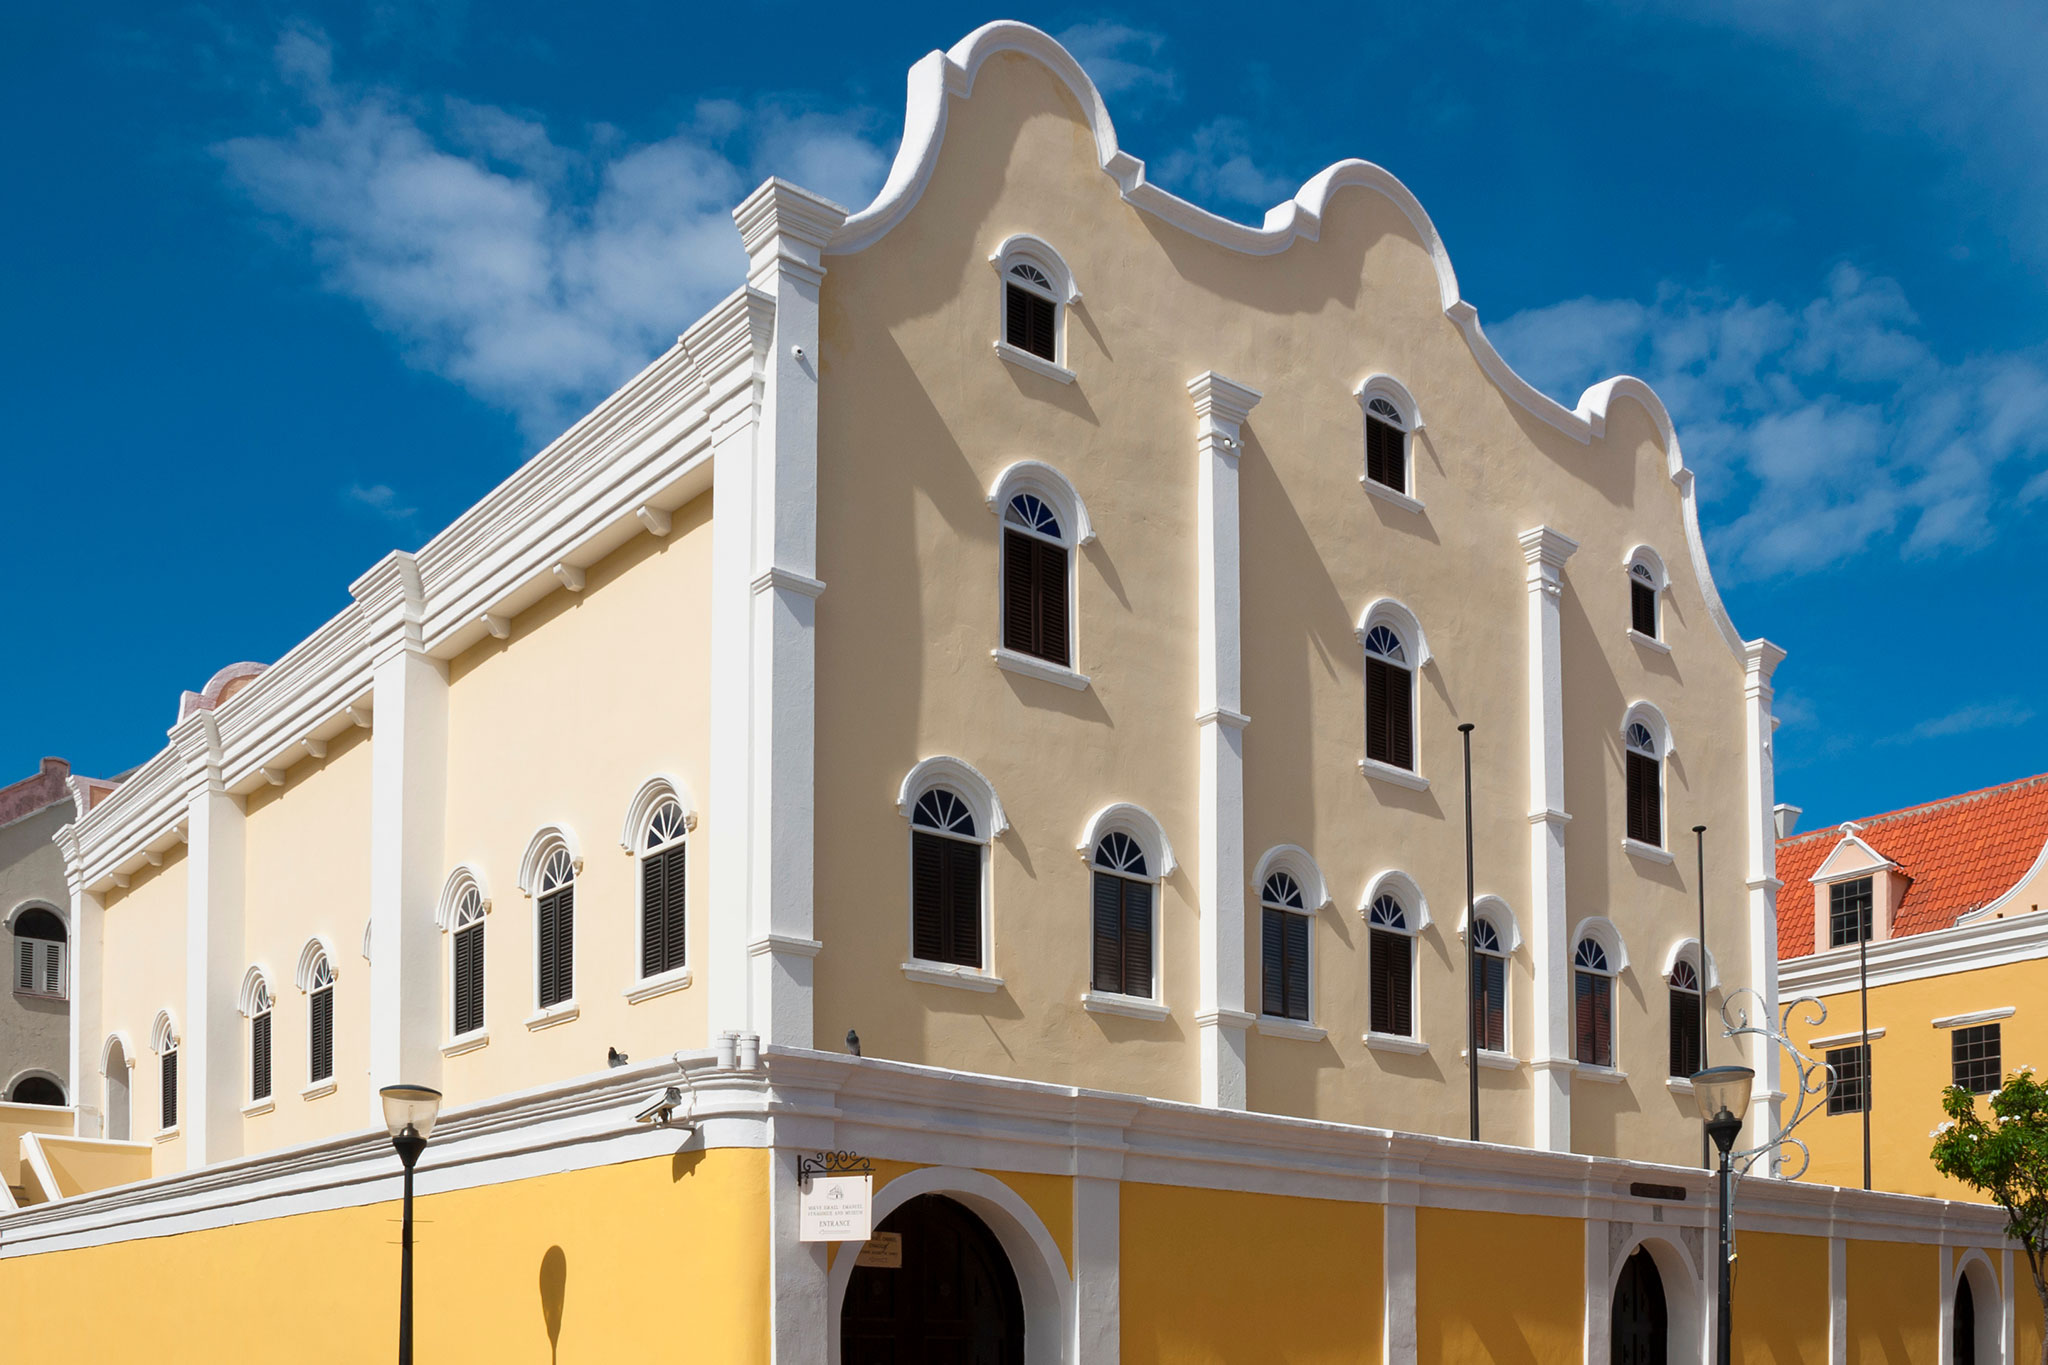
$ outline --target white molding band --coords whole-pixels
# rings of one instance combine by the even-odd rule
[[[2006,1006],[1937,1018],[1931,1021],[1932,1027],[1939,1030],[1982,1025],[2012,1017],[2016,1012],[2016,1007]]]

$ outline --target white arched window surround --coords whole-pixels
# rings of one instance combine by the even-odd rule
[[[1971,1290],[1978,1358],[2007,1359],[1999,1353],[2005,1321],[2003,1299],[1997,1274],[1990,1259],[1981,1248],[1970,1248],[1957,1252],[1942,1292],[1940,1323],[1940,1340],[1945,1345],[1953,1341],[1953,1320],[1959,1283],[1967,1276]],[[1951,1361],[1948,1365],[1975,1365],[1975,1362]],[[2024,1274],[2024,1265],[2017,1268]]]
[[[158,1073],[160,1080],[167,1065],[161,1060],[178,1050],[180,1041],[171,1012],[166,1009],[159,1012],[151,1026],[151,1049],[159,1059]],[[163,1095],[158,1093],[158,1116],[155,1127],[160,1138],[179,1131],[184,1111],[184,1095],[174,1093],[172,1100],[174,1122],[168,1126],[162,1125]],[[181,1081],[177,1088],[183,1089]]]
[[[1637,545],[1622,562],[1630,588],[1629,636],[1639,644],[1660,653],[1669,653],[1669,645],[1665,639],[1665,596],[1670,584],[1663,558],[1649,545]],[[1647,587],[1652,595],[1653,630],[1645,632],[1636,627],[1633,614],[1633,595],[1637,583]]]
[[[121,1054],[123,1068],[132,1071],[136,1063],[136,1051],[129,1036],[123,1030],[116,1030],[108,1035],[103,1044],[99,1061],[99,1073],[103,1078],[108,1076],[114,1050],[118,1046]]]
[[[642,841],[654,812],[667,800],[673,800],[681,807],[685,832],[695,831],[698,820],[695,804],[688,787],[678,778],[666,772],[653,774],[637,789],[627,807],[620,835],[621,849],[629,855],[636,855],[641,851]]]
[[[1666,953],[1661,970],[1661,977],[1668,981],[1681,961],[1690,964],[1704,985],[1705,990],[1711,993],[1720,989],[1717,963],[1711,951],[1706,954],[1703,971],[1698,939],[1689,937],[1674,942]]]
[[[1061,255],[1049,243],[1029,233],[1017,233],[1005,238],[988,260],[998,276],[996,350],[1004,359],[1061,382],[1071,383],[1075,376],[1068,363],[1066,340],[1068,308],[1082,298],[1071,271]],[[1007,289],[1012,284],[1054,303],[1054,356],[1051,361],[1008,342]]]
[[[1354,636],[1368,656],[1377,655],[1406,668],[1409,673],[1410,739],[1414,768],[1404,769],[1366,757],[1360,760],[1360,771],[1368,776],[1413,790],[1427,790],[1430,782],[1423,776],[1421,727],[1419,717],[1421,690],[1419,680],[1422,669],[1433,662],[1433,656],[1418,618],[1404,603],[1387,596],[1373,600],[1360,615]],[[1399,658],[1382,649],[1387,631],[1399,644]]]
[[[1146,856],[1149,875],[1141,880],[1162,881],[1171,876],[1177,865],[1171,845],[1161,825],[1150,812],[1135,804],[1120,802],[1101,807],[1086,824],[1075,852],[1085,862],[1092,863],[1093,856],[1102,839],[1113,831],[1122,832],[1135,841]]]
[[[151,1050],[158,1055],[177,1048],[179,1044],[179,1038],[172,1014],[166,1009],[159,1011],[152,1024],[151,1031]]]
[[[337,956],[326,936],[316,934],[307,940],[298,958],[294,979],[296,987],[303,992],[310,992],[320,984],[318,976],[320,965],[326,963],[328,982],[338,979],[338,972],[335,967]]]
[[[1648,701],[1637,701],[1628,708],[1622,721],[1621,732],[1625,746],[1628,742],[1630,728],[1638,724],[1645,728],[1654,742],[1655,748],[1651,756],[1658,759],[1661,767],[1664,760],[1676,752],[1670,725],[1657,705]]]
[[[1005,467],[991,486],[986,502],[998,522],[998,594],[1006,594],[1011,568],[1006,558],[1011,527],[1031,537],[1063,547],[1066,564],[1066,612],[1067,664],[1011,649],[1004,634],[1006,602],[998,600],[999,637],[991,655],[1000,667],[1078,690],[1087,686],[1090,679],[1078,671],[1080,608],[1079,549],[1094,542],[1095,534],[1086,505],[1071,481],[1055,467],[1039,460],[1019,460]],[[1045,525],[1043,512],[1049,512],[1056,528]]]
[[[988,842],[1010,828],[1002,804],[989,779],[967,761],[952,756],[940,755],[922,759],[909,770],[899,788],[896,808],[905,820],[911,818],[917,799],[932,787],[943,786],[955,792],[966,804],[975,821],[977,841]]]
[[[63,1107],[70,1107],[73,1101],[68,1088],[56,1073],[43,1068],[28,1068],[17,1072],[7,1080],[4,1088],[0,1088],[0,1097],[12,1102],[18,1086],[26,1080],[39,1079],[48,1081],[56,1087],[63,1101]]]
[[[1417,616],[1403,603],[1391,597],[1382,597],[1371,602],[1361,614],[1355,632],[1355,637],[1362,646],[1375,626],[1387,626],[1399,637],[1409,654],[1407,664],[1418,670],[1433,663],[1433,655]]]
[[[518,889],[529,898],[538,894],[542,871],[550,854],[559,847],[568,853],[575,874],[580,876],[584,863],[580,843],[569,826],[561,824],[546,824],[537,829],[531,837],[520,862],[517,880]]]
[[[1314,859],[1302,846],[1283,844],[1268,849],[1256,862],[1250,884],[1255,895],[1262,895],[1267,880],[1275,871],[1284,871],[1293,877],[1303,893],[1305,910],[1313,912],[1329,904],[1331,899],[1322,872]]]
[[[1361,917],[1369,917],[1372,905],[1382,896],[1391,896],[1402,905],[1408,920],[1408,932],[1418,934],[1430,927],[1432,920],[1427,901],[1417,883],[1407,872],[1389,869],[1381,872],[1371,879],[1358,907]]]
[[[1521,949],[1521,937],[1517,920],[1508,904],[1498,896],[1489,894],[1477,897],[1472,908],[1477,918],[1491,925],[1502,953],[1510,957]],[[1463,941],[1468,925],[1467,917],[1461,909],[1457,930],[1459,941]]]
[[[457,1011],[455,932],[487,917],[493,906],[481,873],[469,864],[458,864],[445,882],[435,912],[436,928],[449,937],[444,966],[448,1005],[449,1037],[455,1040],[443,1046],[443,1055],[454,1056],[485,1046],[490,1041],[487,1030],[458,1035],[454,1030]]]
[[[459,864],[451,873],[445,883],[435,911],[436,928],[443,932],[450,932],[457,927],[457,913],[465,895],[472,890],[477,893],[481,910],[487,914],[493,906],[481,874],[468,864]]]
[[[1595,916],[1582,919],[1575,927],[1570,937],[1575,959],[1578,945],[1588,939],[1599,945],[1607,960],[1607,974],[1618,977],[1630,968],[1630,964],[1625,945],[1616,926],[1607,917]]]
[[[1086,506],[1072,482],[1054,466],[1038,460],[1019,460],[1006,466],[991,486],[986,500],[990,510],[1000,520],[1014,497],[1021,493],[1031,493],[1044,500],[1060,520],[1066,543],[1076,546],[1089,546],[1096,538]]]
[[[909,770],[899,788],[897,806],[899,813],[916,831],[984,846],[988,851],[981,856],[980,930],[981,966],[921,960],[913,952],[900,966],[907,979],[927,984],[948,985],[986,992],[1000,989],[1003,980],[994,972],[993,907],[993,844],[1010,827],[1000,799],[988,778],[967,761],[947,754],[923,758]],[[973,825],[971,833],[916,822],[918,800],[935,791],[946,791],[961,800]],[[913,867],[905,866],[905,943],[916,944],[916,896]]]
[[[1643,579],[1660,595],[1668,589],[1669,581],[1664,561],[1655,549],[1647,545],[1638,545],[1631,550],[1624,560],[1624,568],[1633,578],[1638,565],[1646,570],[1648,576]]]
[[[251,1024],[252,1031],[257,1017],[273,1014],[275,1000],[268,975],[259,965],[251,965],[245,973],[238,996],[238,1010]],[[246,1038],[250,1051],[244,1054],[252,1068],[245,1078],[245,1100],[249,1101],[243,1112],[250,1115],[268,1110],[272,1106],[275,1080],[275,1036],[269,1042],[272,1076],[271,1089],[261,1096],[253,1094],[256,1079],[253,1069],[254,1032]]]
[[[31,898],[18,903],[7,912],[4,921],[0,921],[0,928],[11,934],[18,919],[28,911],[39,910],[54,916],[64,928],[67,944],[71,929],[68,913],[63,907],[46,900]]]
[[[1299,915],[1312,920],[1331,900],[1324,876],[1314,858],[1301,845],[1283,844],[1268,849],[1255,863],[1250,888],[1261,916],[1260,930],[1263,935],[1263,914],[1269,908]],[[1326,1029],[1314,1023],[1315,1011],[1317,952],[1313,925],[1307,932],[1308,1013],[1305,1020],[1266,1014],[1262,997],[1257,1026],[1262,1034],[1319,1041],[1328,1035]],[[1300,897],[1300,906],[1267,895],[1276,874],[1291,880]],[[1254,979],[1259,979],[1263,993],[1263,958]]]
[[[274,1001],[274,995],[269,984],[268,974],[259,965],[253,965],[248,968],[242,981],[238,997],[238,1010],[245,1017],[251,1018],[272,1008]]]
[[[1354,392],[1361,407],[1361,466],[1365,460],[1366,420],[1370,417],[1386,422],[1404,433],[1402,445],[1403,488],[1398,490],[1373,479],[1361,467],[1360,484],[1369,494],[1412,512],[1421,512],[1425,506],[1415,495],[1414,461],[1415,437],[1424,427],[1423,419],[1413,395],[1401,381],[1386,373],[1375,373],[1363,380]]]

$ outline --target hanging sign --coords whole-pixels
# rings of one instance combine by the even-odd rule
[[[862,1247],[856,1257],[855,1266],[875,1268],[902,1268],[903,1238],[901,1233],[885,1232],[876,1232]]]
[[[865,1243],[871,1236],[871,1199],[872,1177],[867,1175],[812,1176],[799,1193],[800,1240],[806,1242],[851,1241]]]

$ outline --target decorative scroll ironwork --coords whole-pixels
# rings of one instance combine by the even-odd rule
[[[1755,1036],[1783,1050],[1798,1081],[1793,1112],[1770,1139],[1754,1147],[1733,1152],[1729,1156],[1739,1175],[1747,1175],[1760,1162],[1777,1162],[1779,1177],[1793,1181],[1802,1177],[1810,1163],[1811,1152],[1804,1140],[1792,1135],[1803,1122],[1818,1111],[1835,1080],[1831,1066],[1806,1054],[1791,1040],[1793,1012],[1807,1006],[1812,1011],[1802,1021],[1809,1030],[1825,1023],[1827,1008],[1815,997],[1805,995],[1783,1004],[1775,1020],[1761,994],[1752,988],[1744,987],[1732,992],[1723,1003],[1724,1037]],[[1751,1024],[1752,1007],[1766,1022]],[[1789,1159],[1796,1154],[1797,1168],[1789,1168]],[[1753,1007],[1744,1002],[1744,996],[1755,1002]]]
[[[807,1189],[812,1176],[873,1175],[873,1167],[869,1158],[849,1150],[821,1151],[810,1157],[799,1157],[798,1180],[800,1189]]]

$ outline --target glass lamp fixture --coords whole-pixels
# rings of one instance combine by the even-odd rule
[[[409,1126],[422,1141],[429,1136],[436,1121],[442,1096],[438,1090],[421,1086],[395,1085],[380,1089],[383,1112],[389,1133],[395,1138],[403,1134]]]
[[[1740,1128],[1749,1103],[1754,1077],[1753,1069],[1737,1066],[1718,1066],[1695,1073],[1691,1078],[1698,1111],[1708,1131],[1724,1154],[1728,1151]]]

